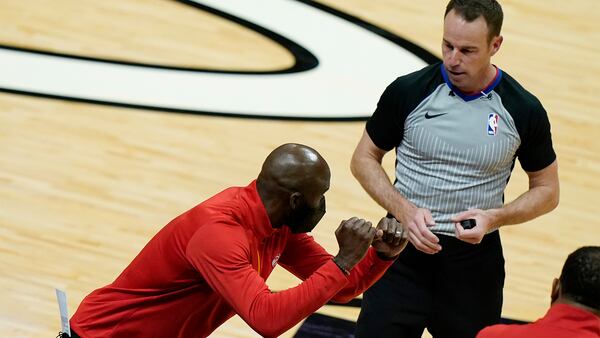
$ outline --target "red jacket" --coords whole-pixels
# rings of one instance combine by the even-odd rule
[[[577,307],[565,304],[554,304],[548,311],[544,317],[531,324],[517,325],[493,325],[482,330],[477,336],[477,338],[497,338],[495,337],[525,338],[600,338],[600,318],[592,313]]]
[[[177,217],[157,233],[113,283],[94,291],[84,299],[71,319],[71,328],[83,337],[205,337],[236,313],[262,336],[278,336],[318,309],[328,301],[347,302],[373,284],[392,263],[378,259],[372,247],[364,259],[354,268],[349,276],[344,275],[332,260],[331,256],[307,234],[292,234],[287,227],[273,229],[257,192],[255,180],[249,186],[229,188]],[[280,292],[271,292],[264,282],[277,263],[303,280],[299,286]]]

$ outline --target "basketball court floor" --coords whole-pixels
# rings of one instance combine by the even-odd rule
[[[327,0],[316,3],[280,0],[169,1],[165,0],[40,0],[34,1],[0,0],[0,333],[12,337],[54,337],[61,328],[54,287],[66,290],[71,315],[86,294],[112,281],[148,241],[167,221],[228,186],[244,185],[256,177],[263,159],[274,147],[287,142],[300,142],[316,148],[328,161],[332,170],[331,190],[327,193],[328,211],[313,237],[332,253],[338,252],[333,232],[341,220],[356,215],[376,222],[384,213],[359,186],[349,171],[350,156],[384,87],[396,77],[417,68],[440,56],[443,12],[446,0]],[[566,255],[580,246],[600,244],[600,222],[597,218],[600,184],[600,2],[594,0],[542,1],[504,0],[504,44],[493,61],[538,97],[549,113],[561,180],[561,203],[554,212],[528,223],[501,229],[507,271],[503,317],[528,321],[541,317],[549,306],[552,277],[558,276]],[[254,337],[258,336],[237,316],[216,331],[212,337]],[[507,190],[506,200],[512,200],[527,188],[527,178],[517,163]],[[275,291],[296,285],[299,280],[278,268],[266,283]],[[319,313],[355,321],[358,309],[326,306]],[[385,158],[387,173],[393,174],[393,155]],[[283,336],[293,338],[298,326]]]

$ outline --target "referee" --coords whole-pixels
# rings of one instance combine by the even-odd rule
[[[491,57],[497,53],[503,41],[500,32],[504,15],[500,4],[493,0],[453,0],[448,3],[445,14],[442,45],[443,61],[397,79],[384,91],[352,158],[351,168],[354,175],[371,197],[387,210],[408,229],[410,244],[380,281],[365,293],[357,327],[357,337],[373,337],[372,332],[377,332],[377,337],[420,337],[425,327],[436,337],[474,337],[481,328],[499,322],[502,306],[504,278],[504,261],[498,227],[526,222],[556,208],[559,198],[559,187],[556,156],[553,147],[547,114],[539,100],[505,72],[491,63]],[[504,191],[517,157],[529,180],[529,189],[514,201],[504,204]],[[381,165],[383,156],[393,148],[396,154],[395,183],[390,182]],[[469,221],[473,227],[463,227],[460,221]]]

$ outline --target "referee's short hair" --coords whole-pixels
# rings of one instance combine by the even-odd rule
[[[468,22],[472,22],[482,15],[488,25],[488,42],[492,40],[492,38],[500,35],[503,19],[503,11],[501,5],[495,0],[450,0],[447,5],[444,17],[452,10],[453,10]]]
[[[560,278],[560,289],[561,296],[594,309],[600,310],[600,246],[586,246],[578,249],[569,255],[563,267]]]

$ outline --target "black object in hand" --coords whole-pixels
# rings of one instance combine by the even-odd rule
[[[467,220],[460,221],[461,226],[465,229],[471,229],[475,227],[476,225],[476,220],[474,219],[465,219]]]

